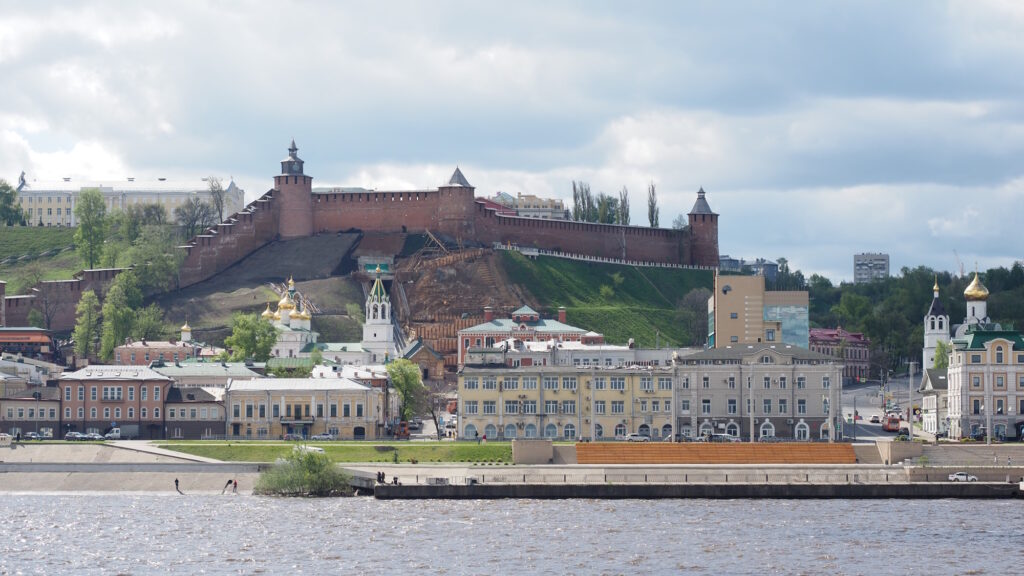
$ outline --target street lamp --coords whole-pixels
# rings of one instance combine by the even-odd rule
[[[35,431],[37,435],[39,431],[39,402],[42,394],[38,391],[34,391],[32,394],[36,402],[35,419]]]

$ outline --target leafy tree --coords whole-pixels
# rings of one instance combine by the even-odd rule
[[[189,239],[194,237],[211,226],[215,223],[216,216],[211,205],[203,201],[197,196],[193,196],[184,204],[175,208],[174,212],[176,221],[180,226],[184,237]]]
[[[36,308],[32,308],[29,312],[27,316],[27,323],[31,326],[38,328],[46,328],[46,322],[44,317],[42,313]]]
[[[365,315],[361,306],[355,302],[349,302],[345,304],[345,309],[346,313],[351,319],[356,321],[360,325],[364,324],[365,320]]]
[[[168,290],[176,286],[178,272],[184,259],[184,253],[176,247],[175,234],[168,226],[145,225],[132,246],[127,250],[125,258],[128,264],[133,265],[140,289],[143,294],[149,295]]]
[[[310,357],[312,361],[314,366],[317,366],[321,364],[323,359],[323,354],[319,348],[314,347],[313,351],[311,353]]]
[[[47,273],[42,264],[37,261],[27,264],[18,276],[18,282],[23,293],[35,296],[33,308],[39,315],[39,327],[50,329],[54,318],[59,312],[72,304],[60,290],[59,286],[52,282],[44,282]]]
[[[100,356],[102,361],[109,362],[113,356],[114,350],[117,346],[121,345],[131,333],[135,316],[135,311],[130,305],[124,286],[115,280],[109,289],[102,307],[103,321]]]
[[[708,336],[707,302],[712,295],[711,291],[702,287],[693,289],[684,296],[677,305],[676,314],[676,319],[685,329],[689,337],[687,345],[692,346],[702,346],[706,344]]]
[[[85,266],[90,269],[94,268],[101,255],[107,231],[106,208],[102,193],[97,189],[86,189],[81,192],[74,210],[78,225],[74,238],[75,244]]]
[[[688,224],[688,219],[686,215],[682,214],[678,214],[672,221],[672,228],[678,230],[682,230],[686,228]]]
[[[13,226],[24,222],[25,218],[23,211],[17,201],[17,190],[4,180],[0,178],[0,225],[7,226]]]
[[[951,350],[951,346],[945,341],[939,340],[936,345],[935,354],[935,358],[934,369],[947,369],[949,362],[949,354]]]
[[[656,189],[655,185],[652,180],[648,187],[648,215],[650,226],[656,229],[659,225],[660,208],[658,207]]]
[[[94,352],[93,343],[99,337],[101,328],[100,315],[100,302],[93,289],[83,292],[76,309],[76,324],[73,334],[75,356],[79,358],[87,358]]]
[[[400,414],[402,420],[409,420],[426,407],[426,389],[422,383],[419,367],[406,359],[398,359],[387,364],[386,368],[392,385],[399,395],[401,405]]]
[[[573,219],[577,221],[594,222],[598,222],[598,206],[592,193],[589,184],[582,182],[573,181],[573,200],[574,204],[572,214]]]
[[[618,211],[618,217],[616,223],[623,225],[630,225],[630,219],[629,196],[627,187],[623,186],[622,190],[619,192]]]
[[[231,359],[237,361],[251,358],[258,362],[265,362],[269,357],[278,336],[277,329],[268,321],[262,318],[257,314],[247,314],[235,313],[232,318],[232,334],[225,339],[225,346],[231,350]]]
[[[135,317],[131,332],[133,338],[139,340],[145,339],[150,340],[163,340],[166,334],[166,326],[163,320],[163,310],[158,307],[155,303],[150,305],[137,311]]]
[[[211,175],[207,180],[209,185],[210,199],[210,204],[214,213],[217,217],[219,222],[224,222],[224,216],[225,193],[220,179]]]
[[[596,218],[589,221],[607,224],[613,224],[617,222],[619,218],[619,198],[608,195],[602,192],[597,195],[597,209]]]

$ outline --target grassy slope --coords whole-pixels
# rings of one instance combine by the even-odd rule
[[[382,442],[378,443],[364,442],[343,443],[335,442],[312,442],[308,444],[323,447],[328,456],[335,462],[393,462],[396,451],[399,462],[404,463],[414,459],[421,463],[438,462],[511,462],[511,444],[507,442],[491,442],[484,444],[453,442]],[[162,448],[225,461],[250,462],[272,462],[293,450],[296,443],[216,442],[161,443]]]
[[[43,280],[56,280],[71,279],[73,274],[83,269],[82,263],[77,253],[73,251],[60,253],[56,256],[38,259],[33,261],[4,266],[0,266],[0,280],[7,281],[6,294],[11,295],[24,293],[29,287],[25,285],[21,277],[26,267],[32,264],[38,264],[43,271]]]
[[[654,346],[656,337],[655,330],[660,331],[662,346],[668,342],[677,345],[687,339],[684,330],[675,319],[676,303],[694,288],[712,288],[713,278],[711,271],[684,270],[661,268],[639,268],[628,266],[592,263],[545,257],[530,260],[515,252],[503,252],[501,261],[510,280],[525,289],[548,308],[539,312],[546,316],[553,316],[558,306],[566,306],[570,324],[590,329],[604,334],[610,343],[624,343],[633,337],[642,346]],[[601,295],[601,286],[606,286],[612,290],[610,297]]]
[[[64,248],[73,244],[74,228],[32,227],[0,227],[0,261],[10,256],[20,256],[28,254],[36,255],[55,248]]]

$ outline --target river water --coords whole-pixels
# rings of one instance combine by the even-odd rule
[[[370,574],[384,576],[430,574],[837,574],[1021,574],[1024,570],[1024,502],[1017,500],[990,501],[810,500],[620,500],[377,501],[368,497],[341,499],[286,499],[245,496],[197,496],[106,494],[0,494],[0,574]]]

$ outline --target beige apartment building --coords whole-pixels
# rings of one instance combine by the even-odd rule
[[[973,435],[994,439],[1019,438],[1024,427],[1024,335],[1018,332],[994,329],[986,329],[986,325],[975,325],[965,335],[953,339],[947,374],[948,400],[949,438],[959,438]]]
[[[709,330],[708,348],[717,348],[731,345],[764,343],[787,344],[807,349],[809,345],[809,296],[807,291],[766,291],[764,276],[716,275],[713,295],[708,299]]]
[[[226,432],[228,438],[244,439],[279,438],[285,435],[297,435],[306,438],[313,435],[330,434],[339,439],[375,439],[383,435],[385,419],[384,409],[385,395],[383,389],[362,384],[350,378],[270,378],[230,381],[225,389],[224,404],[227,411]]]
[[[57,181],[45,181],[25,180],[23,176],[18,185],[18,200],[26,216],[26,223],[31,226],[77,226],[77,221],[73,211],[82,190],[99,189],[103,195],[107,212],[124,211],[131,205],[142,204],[160,204],[166,208],[168,219],[173,221],[175,208],[189,202],[195,195],[206,202],[210,201],[209,183],[207,177],[190,181],[175,181],[164,178],[143,181],[130,178],[123,180],[75,180],[68,178]],[[229,179],[224,182],[224,213],[225,217],[241,210],[244,206],[244,191]]]

